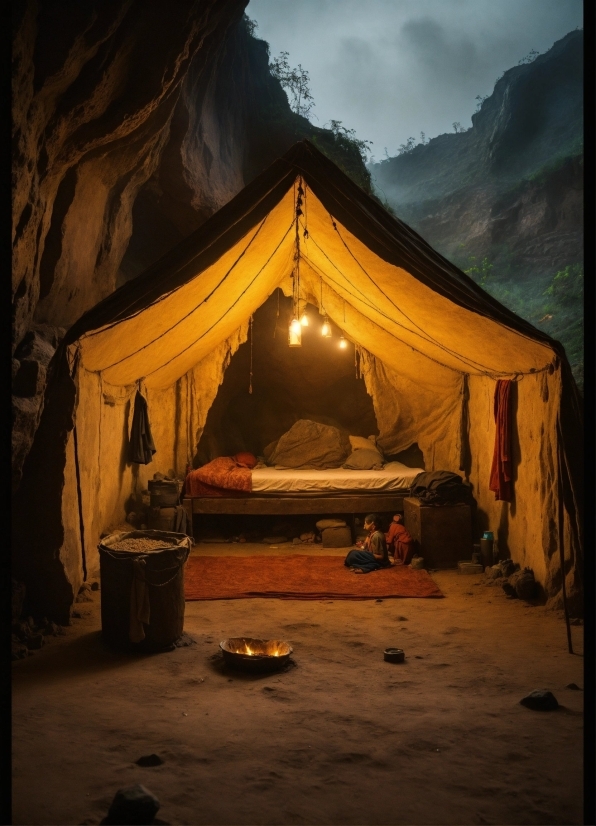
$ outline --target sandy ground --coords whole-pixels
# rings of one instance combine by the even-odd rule
[[[505,597],[500,587],[485,587],[484,578],[445,571],[432,574],[446,599],[398,599],[360,602],[259,599],[186,603],[185,630],[197,644],[150,656],[119,654],[104,648],[100,633],[99,593],[77,607],[83,616],[34,655],[13,664],[13,824],[99,824],[118,788],[141,782],[161,800],[158,819],[173,824],[582,824],[582,784],[583,692],[566,688],[572,681],[583,688],[583,657],[568,654],[563,615]],[[239,635],[290,640],[296,665],[282,673],[258,676],[222,670],[215,658],[220,640]],[[555,712],[530,711],[518,701],[534,688],[550,688],[562,706]],[[198,545],[195,554],[296,552],[294,547],[270,549],[262,545]],[[384,663],[382,651],[386,646],[402,646],[407,657],[403,664]],[[154,752],[165,761],[157,767],[138,767],[134,761]],[[582,654],[583,627],[572,627],[575,648]]]

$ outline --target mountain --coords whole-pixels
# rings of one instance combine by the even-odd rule
[[[503,303],[565,344],[579,386],[583,383],[583,332],[582,309],[583,275],[583,32],[575,29],[557,42],[544,54],[506,71],[472,118],[472,127],[466,131],[440,135],[395,157],[368,166],[376,191],[396,214]]]

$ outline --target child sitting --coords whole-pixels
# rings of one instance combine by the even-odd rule
[[[414,545],[412,537],[403,525],[401,514],[395,514],[387,532],[385,538],[388,546],[389,552],[393,556],[394,564],[401,565],[405,565],[409,564],[412,558],[414,550]]]
[[[390,566],[390,563],[385,535],[380,529],[380,521],[378,515],[370,514],[365,517],[364,527],[369,533],[365,540],[363,549],[350,550],[345,559],[344,564],[356,573],[366,573]]]

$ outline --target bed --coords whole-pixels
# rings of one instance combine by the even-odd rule
[[[324,470],[279,468],[266,466],[257,467],[250,471],[251,491],[216,489],[208,493],[185,495],[182,502],[187,514],[188,525],[193,526],[193,517],[209,514],[267,515],[315,515],[336,514],[353,515],[368,512],[403,512],[403,500],[407,495],[416,476],[422,472],[422,468],[410,468],[398,462],[389,462],[381,470],[353,470],[334,468]]]

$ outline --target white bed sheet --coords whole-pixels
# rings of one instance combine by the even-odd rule
[[[422,468],[410,468],[398,462],[387,463],[383,470],[350,470],[341,468],[322,470],[311,470],[281,469],[272,467],[256,468],[252,470],[252,493],[347,493],[365,491],[391,491],[409,489],[416,476],[422,472]]]

